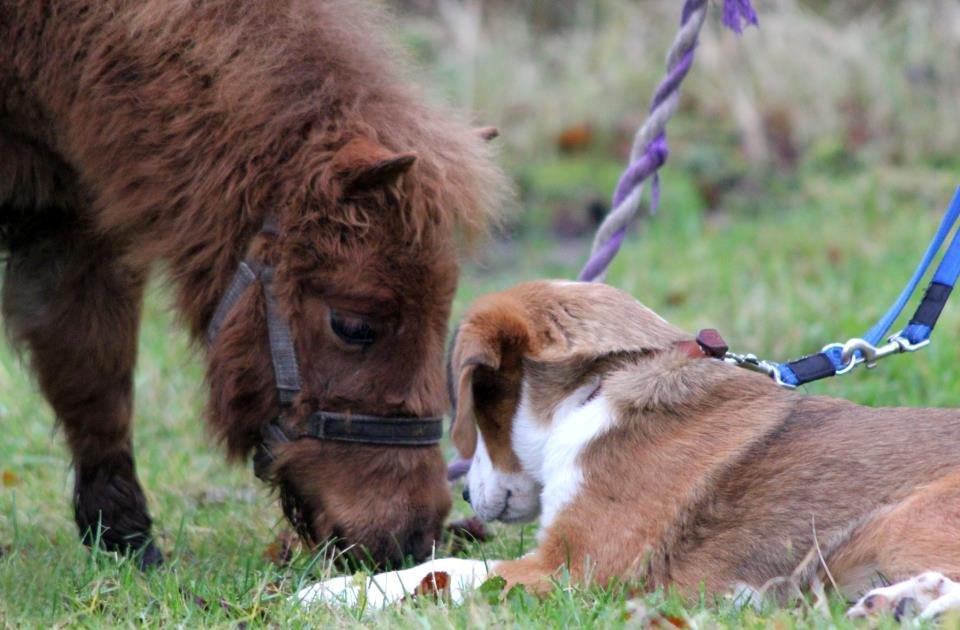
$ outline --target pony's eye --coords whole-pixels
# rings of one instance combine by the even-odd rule
[[[350,345],[364,348],[372,344],[376,338],[376,332],[366,318],[360,316],[330,309],[330,326],[332,331],[344,342]]]

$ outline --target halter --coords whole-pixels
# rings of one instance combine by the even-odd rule
[[[254,458],[255,474],[265,480],[268,469],[266,465],[273,461],[271,446],[306,438],[392,447],[402,446],[417,447],[437,445],[443,436],[442,417],[377,416],[319,410],[310,414],[303,427],[295,430],[285,427],[281,420],[301,391],[301,380],[296,353],[289,325],[279,310],[272,286],[276,268],[246,258],[239,265],[227,289],[216,308],[208,328],[206,339],[208,346],[213,344],[237,301],[252,284],[259,281],[265,298],[269,347],[280,407],[278,414],[261,432],[261,440]],[[274,221],[268,219],[261,231],[275,236],[279,233]]]

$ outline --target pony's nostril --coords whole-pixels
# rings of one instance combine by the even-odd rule
[[[508,500],[510,499],[512,495],[512,491],[508,489],[505,496],[506,500]]]
[[[462,493],[462,499],[468,503],[470,503],[470,495],[469,488],[465,487]]]

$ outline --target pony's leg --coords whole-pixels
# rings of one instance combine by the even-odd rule
[[[144,276],[121,263],[118,250],[70,220],[59,226],[45,225],[41,233],[12,249],[8,259],[3,290],[3,315],[12,338],[30,349],[32,370],[64,429],[73,456],[75,471],[74,510],[83,543],[90,545],[98,540],[108,550],[137,553],[141,567],[162,563],[162,556],[150,540],[151,523],[144,495],[136,477],[131,446],[132,391]]]

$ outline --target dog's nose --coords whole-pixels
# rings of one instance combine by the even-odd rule
[[[469,488],[465,487],[462,493],[462,497],[464,501],[470,503],[470,497]]]

